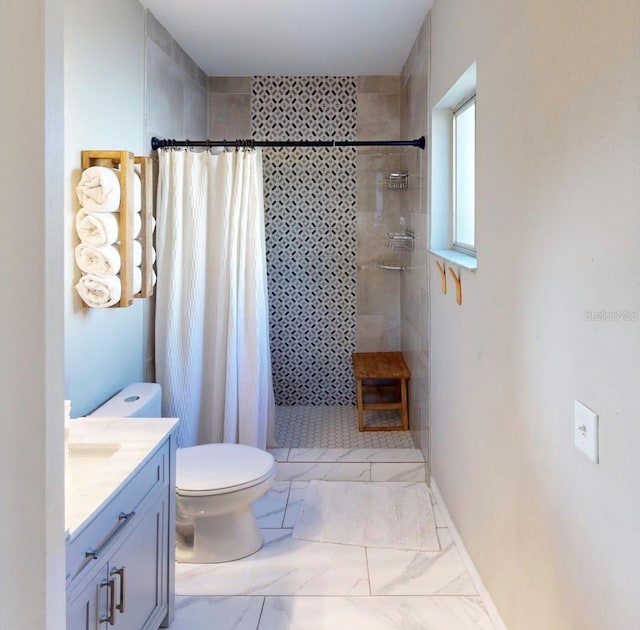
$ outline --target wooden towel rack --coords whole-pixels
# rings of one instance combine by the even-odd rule
[[[127,307],[133,304],[133,298],[145,298],[153,296],[153,182],[152,161],[150,157],[135,156],[129,151],[87,150],[81,152],[81,166],[83,171],[92,166],[103,166],[109,168],[115,168],[118,172],[120,187],[120,205],[118,211],[121,267],[119,274],[121,285],[121,300],[110,307]],[[142,261],[141,268],[142,278],[141,289],[137,294],[133,293],[134,190],[135,164],[140,166],[141,198],[141,230],[139,238],[142,248]],[[90,308],[82,299],[83,307]]]

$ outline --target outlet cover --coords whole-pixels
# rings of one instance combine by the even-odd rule
[[[575,399],[574,408],[574,441],[577,448],[579,449],[593,461],[597,464],[599,459],[598,436],[598,422],[599,418],[597,414],[579,401]]]

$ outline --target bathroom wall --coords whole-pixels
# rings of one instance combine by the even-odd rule
[[[398,350],[400,345],[399,306],[400,273],[376,269],[375,262],[394,258],[386,246],[386,233],[400,222],[402,192],[385,190],[375,179],[401,167],[398,149],[264,149],[267,253],[271,317],[271,341],[277,404],[355,404],[355,390],[350,356],[353,351]],[[363,139],[397,139],[399,132],[399,77],[210,77],[209,82],[209,138],[301,139],[328,138]]]
[[[637,273],[640,238],[640,124],[639,3],[635,0],[599,2],[535,0],[503,1],[434,0],[431,28],[431,105],[436,104],[471,63],[477,61],[477,272],[462,272],[463,305],[438,290],[438,273],[430,261],[432,472],[467,547],[507,624],[514,630],[595,630],[640,628],[638,588],[640,509],[640,423],[637,416],[640,405],[640,284]],[[593,464],[573,445],[575,398],[599,413],[600,462]]]
[[[64,291],[65,313],[65,397],[72,400],[72,417],[88,413],[128,383],[144,379],[143,326],[143,300],[136,300],[129,308],[89,309],[81,307],[81,301],[73,287],[79,276],[74,264],[73,249],[77,243],[74,227],[74,218],[78,205],[75,195],[75,187],[80,177],[80,152],[84,149],[126,149],[138,155],[149,152],[143,144],[144,86],[144,10],[135,0],[115,0],[107,4],[72,0],[66,0],[65,7],[65,279]]]
[[[2,405],[2,439],[0,443],[0,557],[3,574],[0,590],[0,629],[31,628],[54,630],[65,627],[65,570],[63,462],[63,402],[62,241],[63,175],[61,155],[63,140],[63,22],[63,3],[57,0],[33,0],[29,2],[4,2],[0,7],[0,74],[2,81],[3,148],[0,171],[3,210],[0,214],[0,398]]]
[[[84,309],[73,287],[79,276],[74,264],[73,249],[77,241],[73,224],[77,203],[74,190],[80,176],[80,152],[84,149],[126,149],[138,155],[150,155],[150,136],[179,137],[204,137],[206,133],[206,81],[203,73],[172,39],[156,19],[134,0],[115,0],[107,5],[67,0],[65,7],[65,295],[65,397],[72,399],[72,413],[74,417],[88,413],[130,382],[153,379],[154,338],[153,309],[154,300],[136,300],[129,308]]]
[[[415,246],[412,252],[401,254],[401,260],[406,269],[401,276],[402,280],[400,294],[401,313],[402,351],[412,376],[408,384],[411,415],[411,429],[415,444],[420,447],[429,462],[429,276],[427,268],[428,258],[426,251],[428,244],[428,169],[429,165],[428,152],[406,147],[402,156],[402,168],[409,173],[409,185],[406,196],[408,222],[415,234]],[[430,35],[430,16],[427,16],[404,66],[401,78],[401,118],[400,131],[403,138],[429,137],[430,118],[428,114]]]

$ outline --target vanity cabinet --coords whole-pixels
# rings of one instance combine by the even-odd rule
[[[119,630],[156,630],[159,626],[167,627],[173,618],[174,580],[175,512],[174,483],[175,448],[172,435],[129,478],[126,483],[90,521],[67,546],[67,630],[96,630],[114,627]]]

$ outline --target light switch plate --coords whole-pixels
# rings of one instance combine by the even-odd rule
[[[598,423],[599,418],[597,414],[579,401],[575,399],[574,406],[574,441],[577,448],[584,452],[584,454],[597,464],[599,460],[598,437]]]

